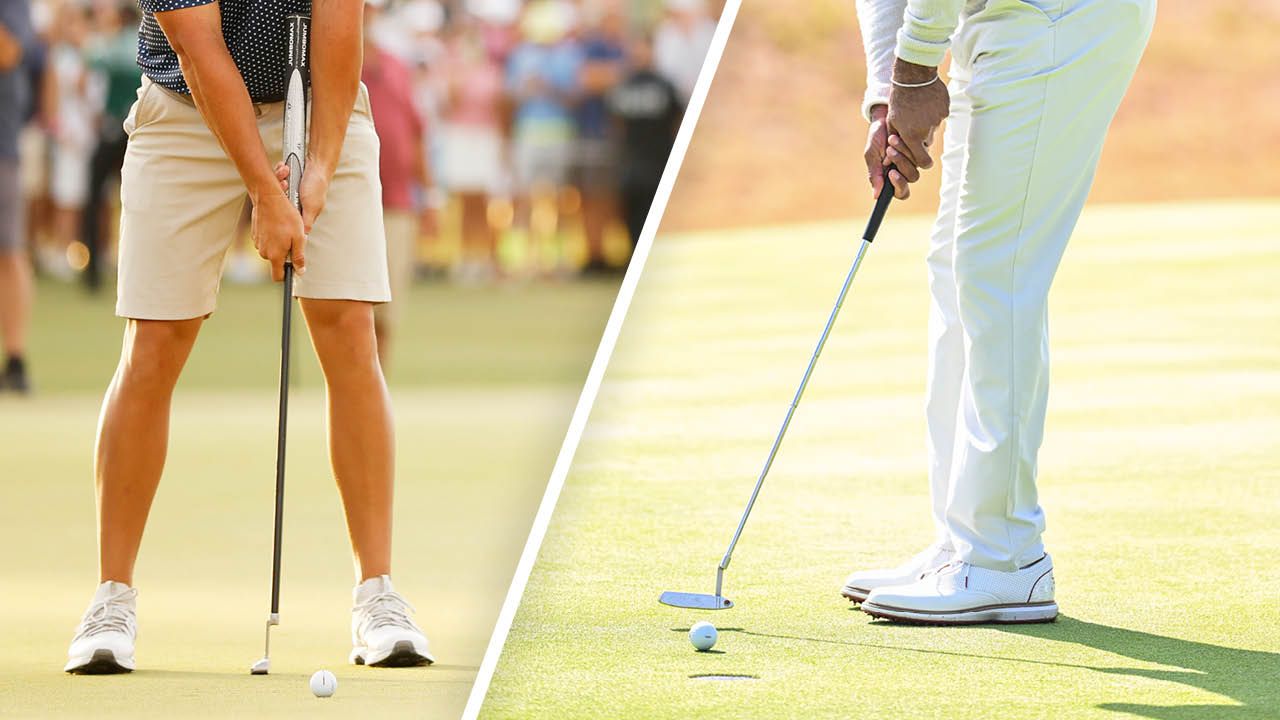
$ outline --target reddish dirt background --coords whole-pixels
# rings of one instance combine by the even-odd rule
[[[871,203],[860,158],[867,128],[859,113],[865,70],[853,0],[809,0],[783,3],[772,0],[744,0],[661,227],[666,231],[700,229],[841,218],[862,214]],[[1110,132],[1092,202],[1165,201],[1230,197],[1280,197],[1280,14],[1277,0],[1235,0],[1229,3],[1200,0],[1161,0],[1155,30],[1140,69]],[[936,205],[937,169],[918,185],[908,206],[912,212],[931,212]]]

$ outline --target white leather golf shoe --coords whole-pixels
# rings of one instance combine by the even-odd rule
[[[911,584],[874,589],[860,606],[863,611],[877,618],[913,623],[943,625],[997,623],[1032,623],[1053,621],[1058,616],[1058,607],[1054,599],[1054,582],[1052,560],[1047,553],[1039,560],[1015,572],[999,572],[973,566],[955,559]]]
[[[132,672],[135,668],[136,610],[137,590],[122,583],[107,581],[99,586],[75,633],[68,651],[68,661],[64,667],[65,672],[76,674],[111,674]]]
[[[864,601],[872,590],[883,587],[903,585],[913,583],[926,573],[940,567],[953,559],[955,555],[954,549],[935,543],[896,568],[878,569],[854,572],[846,580],[841,594],[854,602],[860,603]]]
[[[349,661],[355,664],[383,667],[407,667],[434,664],[434,657],[430,654],[428,640],[412,619],[413,608],[399,593],[395,592],[389,577],[385,575],[365,580],[353,590],[354,602],[352,621],[353,648]]]

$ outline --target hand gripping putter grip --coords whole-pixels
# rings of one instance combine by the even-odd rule
[[[287,18],[287,66],[286,95],[283,123],[283,156],[289,170],[287,195],[294,206],[301,210],[299,191],[307,142],[307,110],[310,76],[309,52],[310,36],[310,18],[304,15],[292,15]],[[264,656],[251,666],[251,675],[266,675],[270,669],[269,651],[271,626],[279,624],[279,593],[280,587],[284,486],[293,284],[293,265],[287,257],[284,264],[281,351],[273,549],[272,580],[269,615],[266,622]]]
[[[855,276],[870,245],[874,240],[894,193],[892,185],[886,180],[881,193],[878,197],[858,250],[797,390],[775,439],[739,522],[726,551],[717,568],[714,594],[690,593],[668,591],[661,594],[659,602],[671,606],[690,609],[707,610],[729,609],[734,603],[723,595],[723,576],[730,563],[733,552],[755,503],[822,350],[829,336]]]

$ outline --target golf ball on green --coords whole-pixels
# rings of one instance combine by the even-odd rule
[[[331,672],[327,670],[318,670],[310,677],[310,689],[316,697],[325,698],[332,696],[336,690],[337,682],[335,675]]]
[[[695,624],[690,628],[689,635],[690,642],[699,651],[706,651],[711,649],[715,644],[718,638],[718,633],[715,627],[709,622],[703,621]]]

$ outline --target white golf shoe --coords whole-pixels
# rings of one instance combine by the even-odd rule
[[[135,669],[136,609],[137,590],[123,583],[108,581],[99,586],[76,631],[68,651],[68,661],[63,670],[76,674],[109,674],[130,672]]]
[[[382,667],[407,667],[434,664],[434,657],[430,654],[428,640],[411,618],[413,607],[399,594],[395,592],[389,577],[385,575],[366,580],[353,589],[354,603],[352,621],[353,650],[350,655],[350,663]]]
[[[936,542],[896,568],[880,569],[855,572],[847,578],[841,594],[854,602],[860,603],[864,601],[871,591],[878,588],[910,584],[918,580],[925,574],[940,567],[953,559],[955,555],[955,551]]]
[[[1032,623],[1053,621],[1058,616],[1058,607],[1054,599],[1054,582],[1052,560],[1047,553],[1039,560],[1015,572],[991,571],[955,559],[911,584],[874,589],[860,606],[863,611],[877,618],[913,623],[943,625],[995,623]]]

